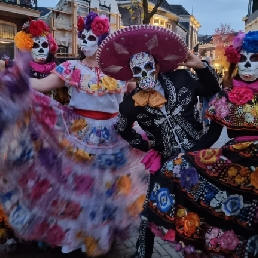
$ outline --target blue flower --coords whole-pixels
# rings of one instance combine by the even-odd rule
[[[251,31],[247,33],[244,39],[242,47],[242,50],[246,51],[248,53],[258,53],[258,31]]]
[[[256,236],[252,236],[248,241],[247,245],[247,249],[248,253],[251,253],[255,258],[258,252],[258,235],[254,235]]]
[[[16,230],[18,230],[20,231],[23,227],[27,225],[30,219],[31,215],[30,211],[26,209],[26,208],[19,205],[15,207],[14,207],[13,211],[10,213],[10,217],[9,218],[11,226]]]
[[[64,67],[60,65],[61,66],[57,66],[56,69],[56,71],[61,74],[63,73],[64,69]]]
[[[242,209],[244,205],[243,200],[243,196],[239,195],[230,195],[226,200],[222,202],[222,206],[221,208],[223,212],[224,212],[226,216],[235,216],[239,214],[241,209]]]
[[[156,201],[156,194],[153,190],[150,194],[150,201]]]
[[[218,190],[214,187],[211,185],[207,185],[206,188],[205,199],[209,204],[211,200],[215,197],[218,192]]]
[[[104,208],[103,213],[103,222],[107,221],[108,220],[114,220],[116,216],[117,207],[110,206],[106,205]]]
[[[166,188],[162,188],[157,191],[157,193],[156,200],[158,209],[163,212],[165,212],[169,211],[169,210],[175,202],[174,198],[171,196],[170,195],[169,190]]]
[[[114,158],[115,165],[116,167],[120,167],[124,165],[126,163],[126,159],[123,152],[121,151],[119,151],[119,152],[115,154],[115,160]]]
[[[166,167],[167,170],[172,171],[174,166],[172,161],[168,161],[170,162],[167,162]]]
[[[110,134],[109,130],[105,127],[102,131],[102,137],[106,140],[108,140],[110,136]]]
[[[188,190],[192,190],[191,189],[198,184],[199,180],[198,174],[196,169],[194,168],[189,168],[181,171],[181,175],[180,182],[182,187]]]

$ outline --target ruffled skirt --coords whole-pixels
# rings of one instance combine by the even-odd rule
[[[17,236],[25,240],[34,240],[43,241],[52,246],[63,246],[65,253],[84,246],[88,255],[95,256],[108,252],[114,239],[120,236],[124,236],[133,229],[139,226],[140,214],[147,189],[147,183],[148,175],[140,162],[145,153],[132,149],[115,131],[114,126],[116,118],[105,120],[95,120],[82,117],[74,113],[72,109],[62,106],[52,99],[42,94],[29,90],[26,94],[15,96],[11,100],[9,92],[4,90],[0,97],[1,120],[0,141],[0,201],[9,221]]]
[[[186,253],[207,253],[219,254],[226,257],[235,257],[240,258],[255,257],[258,253],[258,141],[238,142],[232,140],[220,149],[209,149],[188,153],[168,160],[158,174],[151,176],[149,196],[146,207],[148,216],[149,226],[154,234],[172,243],[177,250],[182,250]]]

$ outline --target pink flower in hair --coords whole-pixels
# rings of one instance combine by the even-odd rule
[[[245,33],[241,31],[240,31],[236,37],[234,38],[233,43],[232,42],[234,48],[238,51],[240,51],[243,43],[243,41],[245,37]]]
[[[55,54],[57,52],[58,48],[57,44],[56,44],[55,40],[52,35],[53,34],[48,34],[47,37],[49,44],[50,53],[53,54]]]
[[[109,21],[107,17],[105,16],[97,16],[93,21],[91,25],[92,32],[97,36],[99,36],[101,35],[109,32]]]

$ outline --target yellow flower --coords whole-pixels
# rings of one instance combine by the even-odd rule
[[[21,50],[26,50],[30,51],[32,49],[34,42],[32,38],[31,34],[26,33],[22,31],[21,31],[19,32],[15,35],[15,36],[14,40],[16,44],[16,47]]]
[[[117,88],[117,81],[114,79],[108,76],[104,76],[102,79],[102,83],[105,88],[109,90],[116,90]]]
[[[90,155],[89,154],[89,153],[79,149],[80,150],[77,150],[74,154],[75,159],[78,161],[87,161],[91,159]]]
[[[231,177],[233,177],[237,175],[238,171],[239,170],[235,167],[230,167],[228,171],[228,175]]]
[[[181,217],[180,218],[185,216],[186,214],[186,210],[184,209],[178,209],[177,213],[177,217]]]
[[[118,179],[117,184],[118,191],[122,193],[123,194],[128,195],[130,193],[132,186],[132,181],[130,177],[131,176],[125,175],[127,176],[123,176]]]
[[[99,87],[98,84],[91,84],[90,87],[91,90],[94,91],[98,91]]]
[[[215,163],[219,160],[220,154],[220,149],[205,149],[207,150],[203,150],[199,151],[199,155],[200,159],[201,162],[207,165],[211,165]]]
[[[80,119],[75,120],[70,128],[71,132],[77,132],[83,129],[87,126],[87,123],[85,119],[82,118]]]
[[[243,106],[243,111],[249,113],[251,112],[252,108],[252,106],[247,104]]]
[[[89,256],[94,256],[96,249],[97,251],[98,244],[97,240],[96,240],[92,237],[91,236],[87,236],[84,238],[84,242],[86,246],[86,254]]]
[[[240,150],[247,149],[251,143],[252,142],[244,142],[242,143],[238,143],[233,145],[233,148],[237,150]]]
[[[237,175],[235,179],[236,183],[240,184],[244,182],[246,178],[247,177],[240,176],[242,175]]]

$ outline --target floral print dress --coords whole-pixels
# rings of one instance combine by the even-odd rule
[[[72,87],[70,107],[62,105],[49,97],[30,89],[27,75],[23,69],[26,58],[16,61],[12,70],[4,72],[0,78],[1,91],[0,100],[0,118],[1,122],[0,133],[0,202],[11,226],[15,232],[21,239],[43,241],[52,246],[62,246],[64,252],[69,252],[78,248],[83,248],[89,256],[97,256],[108,252],[115,238],[119,236],[124,237],[133,227],[137,228],[139,224],[139,217],[147,188],[147,174],[139,163],[145,154],[133,149],[114,131],[115,117],[100,120],[86,117],[74,112],[74,107],[78,110],[103,111],[109,113],[116,113],[125,88],[125,83],[116,81],[107,77],[99,71],[96,72],[77,61],[69,61],[52,71],[65,80],[67,85]]]
[[[178,250],[183,250],[185,254],[206,252],[223,256],[241,258],[256,257],[258,253],[258,152],[258,95],[247,87],[233,87],[233,89],[226,89],[220,92],[211,102],[207,112],[208,117],[222,126],[226,126],[229,133],[235,133],[235,135],[244,136],[246,132],[249,137],[233,138],[221,148],[213,149],[205,149],[186,153],[170,159],[165,163],[154,185],[150,185],[150,195],[148,203],[150,229],[158,236],[170,242]]]

